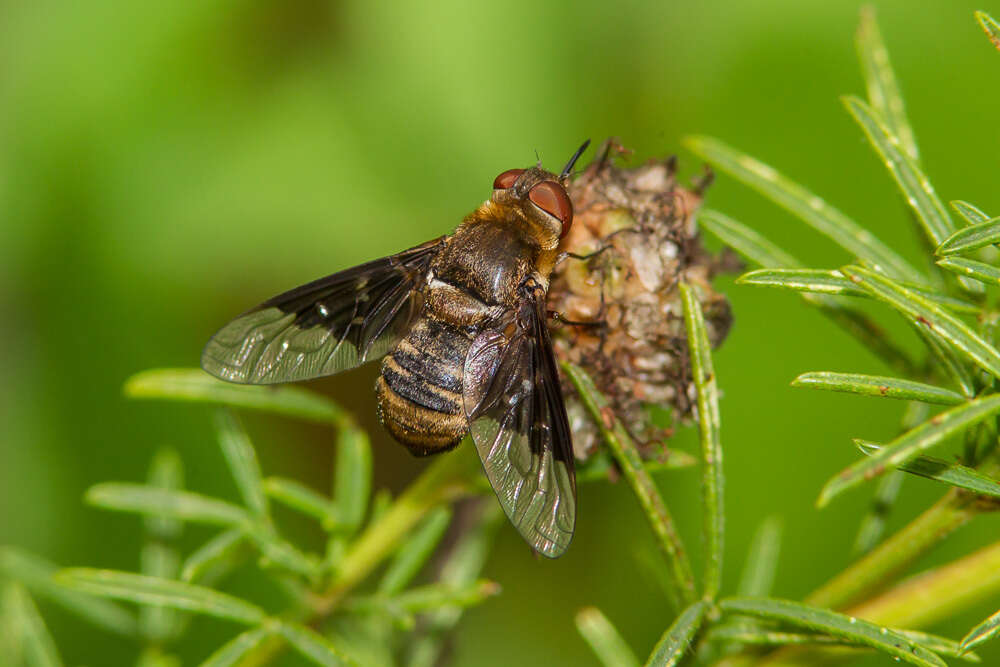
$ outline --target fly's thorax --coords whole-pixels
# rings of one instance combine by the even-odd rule
[[[540,256],[544,254],[532,237],[527,235],[516,225],[509,224],[507,220],[479,217],[475,213],[466,219],[448,240],[431,264],[428,287],[432,300],[444,306],[448,296],[462,292],[466,298],[461,305],[456,302],[455,309],[469,312],[467,306],[475,306],[474,300],[481,302],[486,309],[498,306],[510,307],[517,301],[519,287],[523,280],[535,270]]]

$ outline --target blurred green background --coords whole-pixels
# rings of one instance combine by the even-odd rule
[[[920,256],[907,213],[890,180],[836,97],[864,91],[852,43],[860,3],[781,1],[503,3],[197,0],[68,2],[13,0],[0,7],[0,463],[0,542],[22,546],[62,563],[135,569],[141,535],[135,517],[104,514],[81,504],[83,490],[101,480],[141,480],[155,447],[170,443],[185,457],[189,488],[232,498],[235,493],[201,407],[126,402],[119,391],[126,376],[152,366],[196,366],[203,343],[227,319],[283,289],[447,232],[486,195],[497,172],[536,161],[558,168],[582,139],[616,135],[642,159],[679,152],[685,175],[699,174],[701,162],[680,150],[680,138],[693,132],[715,135],[777,167],[866,225],[915,262]],[[727,585],[732,591],[752,530],[769,513],[783,516],[787,535],[775,594],[800,598],[844,566],[868,492],[853,493],[820,512],[812,504],[823,481],[858,456],[849,437],[891,438],[902,406],[788,388],[795,374],[809,370],[887,371],[879,362],[793,296],[723,282],[737,315],[732,334],[717,355],[728,479]],[[644,656],[672,618],[666,602],[635,557],[654,548],[635,500],[623,485],[583,486],[576,542],[557,562],[535,560],[510,526],[504,526],[485,574],[504,586],[503,595],[468,613],[455,643],[455,665],[595,664],[571,620],[583,604],[600,606]],[[928,172],[944,199],[963,198],[993,212],[1000,210],[996,179],[1000,60],[971,17],[978,4],[948,0],[919,3],[896,0],[875,3]],[[708,193],[708,204],[748,223],[814,265],[835,267],[850,258],[742,186],[722,176]],[[276,418],[248,419],[266,473],[296,476],[319,488],[329,485],[329,432]],[[314,384],[355,410],[373,430],[378,481],[399,490],[425,462],[412,459],[374,424],[373,368]],[[133,649],[43,605],[69,664],[125,665]],[[690,545],[698,546],[697,473],[683,470],[658,479]],[[996,536],[997,521],[979,520],[919,564],[940,563]],[[891,525],[900,526],[940,493],[930,482],[908,480]],[[206,621],[180,651],[193,663],[235,632],[232,626]],[[957,637],[998,605],[988,602],[937,631]],[[208,534],[190,530],[192,546]]]

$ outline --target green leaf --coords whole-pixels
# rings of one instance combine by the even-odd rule
[[[135,618],[129,611],[114,603],[88,595],[61,585],[54,581],[53,574],[59,570],[56,566],[38,556],[10,547],[0,547],[0,574],[21,583],[37,596],[44,597],[94,625],[124,636],[134,636],[137,631],[137,623]]]
[[[977,494],[1000,498],[1000,483],[988,476],[972,468],[931,457],[921,456],[898,467],[901,470],[922,477],[967,490]],[[871,455],[881,450],[879,445],[866,440],[854,439],[855,443],[864,454]]]
[[[173,543],[180,537],[183,523],[173,518],[147,515],[144,522],[149,537],[142,548],[140,559],[140,570],[143,575],[172,579],[177,578],[180,565],[180,555]],[[139,632],[149,644],[162,645],[179,635],[182,630],[182,619],[176,610],[155,605],[146,605],[141,608],[139,614]],[[183,469],[179,455],[172,449],[160,449],[152,460],[147,483],[152,487],[175,491],[183,488]],[[149,660],[156,660],[156,653],[146,653]]]
[[[316,664],[326,667],[337,667],[344,665],[354,664],[344,652],[327,639],[310,628],[298,624],[282,623],[277,630],[299,654]]]
[[[335,530],[339,523],[336,507],[330,499],[294,480],[277,477],[269,477],[263,481],[264,492],[270,497],[290,507],[319,520],[324,529],[329,532]]]
[[[950,343],[960,352],[995,377],[1000,377],[1000,353],[982,339],[966,324],[937,305],[892,281],[861,267],[848,266],[841,269],[852,281],[869,291],[877,298],[886,302],[918,324],[930,329],[939,336]]]
[[[488,598],[499,594],[501,589],[498,583],[489,580],[481,579],[467,584],[455,585],[444,583],[434,583],[411,589],[392,598],[393,603],[405,612],[414,613],[419,613],[446,607],[467,607],[479,604]]]
[[[975,663],[981,662],[981,658],[976,654],[962,649],[960,642],[936,635],[914,630],[896,629],[897,633],[938,654],[956,658]]]
[[[600,610],[595,607],[585,607],[578,612],[575,618],[577,629],[591,648],[604,667],[639,667],[638,659],[612,623],[608,620]]]
[[[299,387],[289,386],[262,386],[234,384],[219,380],[199,369],[184,368],[180,369],[153,369],[136,374],[127,380],[123,389],[125,395],[132,398],[147,399],[158,399],[215,404],[266,412],[344,427],[354,426],[353,418],[339,406],[327,398]]]
[[[800,266],[798,260],[749,227],[722,213],[711,209],[705,209],[698,213],[698,226],[712,233],[746,259],[765,268],[792,267]]]
[[[118,571],[87,568],[68,568],[57,573],[55,577],[60,583],[92,594],[142,604],[158,604],[195,613],[223,618],[251,625],[258,625],[266,619],[266,613],[261,608],[247,601],[203,587],[171,580]]]
[[[691,604],[696,598],[693,576],[685,548],[675,527],[671,514],[663,501],[661,494],[644,468],[635,444],[619,419],[613,418],[609,425],[605,420],[606,415],[613,413],[607,399],[598,391],[591,378],[578,366],[565,362],[562,368],[579,395],[581,401],[597,426],[643,510],[647,520],[667,561],[673,589],[671,593],[672,601],[681,605]]]
[[[737,626],[730,624],[723,624],[707,630],[705,637],[708,641],[759,645],[782,646],[816,645],[821,646],[848,646],[857,648],[856,644],[844,639],[822,634],[795,633],[771,630],[757,626]],[[979,663],[980,659],[976,654],[970,653],[959,655],[959,643],[948,639],[915,631],[895,629],[895,632],[932,652]]]
[[[321,566],[318,558],[305,554],[275,533],[269,526],[260,524],[250,524],[243,528],[260,552],[265,565],[274,565],[294,573],[301,574],[311,581],[317,580],[320,575]]]
[[[975,224],[959,229],[943,241],[936,249],[936,254],[943,256],[964,253],[995,244],[1000,243],[1000,218],[993,218],[984,222]]]
[[[451,521],[452,513],[449,507],[440,507],[431,512],[397,551],[381,580],[378,589],[379,593],[386,595],[396,594],[409,584],[428,560],[443,537]]]
[[[180,634],[182,623],[181,617],[176,610],[157,605],[147,605],[140,609],[139,624],[141,634],[149,643],[162,644],[172,639]],[[175,549],[157,541],[149,541],[142,547],[140,572],[147,576],[168,579],[176,579],[179,571],[180,557]]]
[[[919,162],[919,155],[913,132],[906,117],[903,101],[889,60],[889,56],[877,25],[874,9],[868,5],[861,8],[861,19],[856,38],[856,45],[867,88],[869,102],[891,131],[898,139],[904,151],[912,161]]]
[[[993,266],[983,262],[962,257],[947,257],[936,262],[938,266],[957,274],[965,276],[977,280],[982,283],[992,286],[1000,285],[1000,270]]]
[[[811,269],[759,269],[742,274],[735,283],[759,286],[776,287],[807,293],[849,297],[873,297],[870,293],[858,287],[838,271]],[[947,307],[958,312],[977,314],[981,311],[980,306],[910,283],[896,281],[898,284],[923,297],[928,300]]]
[[[467,585],[475,581],[481,571],[490,552],[490,548],[497,528],[505,517],[497,503],[484,503],[475,511],[471,527],[459,537],[458,541],[444,557],[437,582],[457,587]],[[447,635],[457,624],[464,610],[458,606],[444,606],[425,614],[421,625],[423,633],[412,641],[408,667],[432,667],[439,664]]]
[[[877,114],[863,101],[853,96],[844,96],[843,101],[847,109],[864,131],[872,145],[890,171],[934,246],[940,245],[956,228],[929,181],[915,161],[901,149],[899,138],[890,131]]]
[[[965,652],[988,641],[1000,633],[1000,612],[997,612],[976,626],[960,640],[960,648],[961,652]]]
[[[846,640],[821,634],[796,633],[772,630],[755,625],[744,625],[722,624],[711,628],[706,632],[705,637],[708,641],[717,642],[730,642],[742,644],[778,646],[782,645],[795,646],[799,645],[850,646],[855,646]]]
[[[203,545],[189,556],[184,563],[181,570],[180,580],[191,583],[201,580],[217,579],[218,576],[212,577],[210,573],[216,573],[220,575],[236,566],[238,559],[238,555],[245,543],[246,535],[241,529],[231,529],[220,533]]]
[[[839,494],[881,474],[892,468],[900,467],[912,461],[929,448],[1000,411],[1000,394],[974,400],[941,413],[903,434],[876,452],[869,458],[858,461],[828,481],[821,493],[817,504],[822,507]]]
[[[232,667],[243,664],[245,660],[253,657],[259,651],[268,645],[268,640],[277,635],[277,629],[269,624],[245,631],[217,650],[201,664],[201,667]]]
[[[954,200],[949,203],[953,210],[964,218],[968,224],[972,225],[981,223],[990,220],[990,216],[986,214],[977,207],[967,202],[959,200]]]
[[[963,396],[951,390],[898,378],[847,373],[825,372],[810,372],[799,375],[790,385],[794,387],[804,387],[871,396],[877,396],[905,400],[913,400],[942,405],[956,405],[966,401]]]
[[[936,655],[898,632],[857,618],[787,600],[768,598],[730,598],[721,600],[718,605],[723,612],[753,616],[761,619],[777,621],[842,638],[856,644],[869,646],[901,660],[922,667],[946,667],[945,663]]]
[[[173,518],[184,521],[226,525],[239,525],[249,521],[249,516],[245,510],[230,503],[189,491],[175,491],[157,488],[146,485],[130,483],[108,482],[92,486],[85,494],[85,499],[89,504],[111,510],[138,513],[152,516]]]
[[[820,311],[882,359],[891,367],[901,372],[915,372],[917,366],[904,351],[887,338],[886,333],[866,315],[854,309],[846,307],[842,302],[828,295],[803,293],[802,298],[808,304],[819,307]],[[699,216],[700,225],[714,233],[750,261],[768,268],[801,266],[800,262],[772,244],[750,228],[720,213],[713,211],[702,211]]]
[[[20,583],[10,583],[4,587],[0,599],[0,632],[9,634],[14,643],[15,653],[23,658],[23,664],[38,667],[58,667],[63,664],[55,643],[38,610],[25,588]],[[0,659],[5,656],[0,652]]]
[[[784,525],[778,516],[770,516],[760,523],[754,535],[741,574],[737,590],[741,596],[766,596],[771,592],[777,571]]]
[[[988,13],[981,11],[975,11],[975,17],[990,40],[995,47],[1000,51],[1000,26]]]
[[[854,256],[866,260],[890,275],[919,283],[927,283],[926,278],[889,247],[855,222],[811,192],[789,180],[772,168],[714,138],[696,136],[687,138],[684,143],[690,150],[759,192],[795,215],[817,231],[827,236]]]
[[[216,429],[220,446],[237,486],[251,515],[261,520],[267,520],[269,508],[262,486],[262,475],[254,448],[246,432],[233,413],[229,411],[221,410],[216,415]]]
[[[659,640],[647,662],[647,667],[672,667],[678,664],[688,651],[693,638],[700,627],[708,608],[707,601],[701,600],[691,605],[680,614]]]
[[[161,448],[154,456],[148,477],[148,484],[152,487],[170,490],[182,490],[184,485],[183,465],[177,452],[169,448]],[[155,539],[167,541],[177,539],[182,531],[182,522],[170,517],[147,516],[145,522],[147,532]]]
[[[859,288],[837,271],[833,271],[810,269],[758,269],[741,275],[735,282],[738,284],[775,287],[779,287],[796,291],[842,296],[868,296],[867,292]]]
[[[713,599],[717,596],[721,584],[724,537],[724,491],[723,458],[720,435],[720,418],[718,404],[718,392],[711,354],[711,348],[700,304],[693,288],[684,282],[680,282],[680,290],[687,336],[692,378],[697,391],[697,413],[702,451],[703,468],[702,473],[703,538],[706,546],[706,558],[703,593],[706,598]]]
[[[346,534],[353,534],[362,523],[371,491],[372,471],[372,457],[371,448],[367,434],[359,429],[350,428],[341,430],[336,442],[337,452],[335,478],[334,501],[341,524]]]
[[[912,329],[923,342],[931,353],[931,357],[935,364],[948,376],[952,378],[958,387],[961,394],[967,399],[974,397],[977,392],[976,383],[972,375],[968,359],[957,350],[936,332],[917,320],[909,323]]]

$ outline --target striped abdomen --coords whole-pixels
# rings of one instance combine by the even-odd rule
[[[465,358],[472,340],[463,330],[431,316],[421,317],[406,337],[383,359],[381,373],[376,385],[379,417],[394,438],[406,445],[414,455],[427,455],[455,447],[468,430],[462,399],[462,381]]]

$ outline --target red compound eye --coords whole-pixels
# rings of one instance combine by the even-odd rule
[[[562,230],[561,237],[565,236],[571,227],[573,215],[573,209],[571,201],[566,191],[559,183],[552,181],[542,181],[533,187],[529,194],[530,200],[537,206],[559,220],[562,224]]]
[[[497,176],[493,184],[493,189],[507,189],[513,186],[518,177],[526,170],[522,169],[512,169],[504,172]]]

